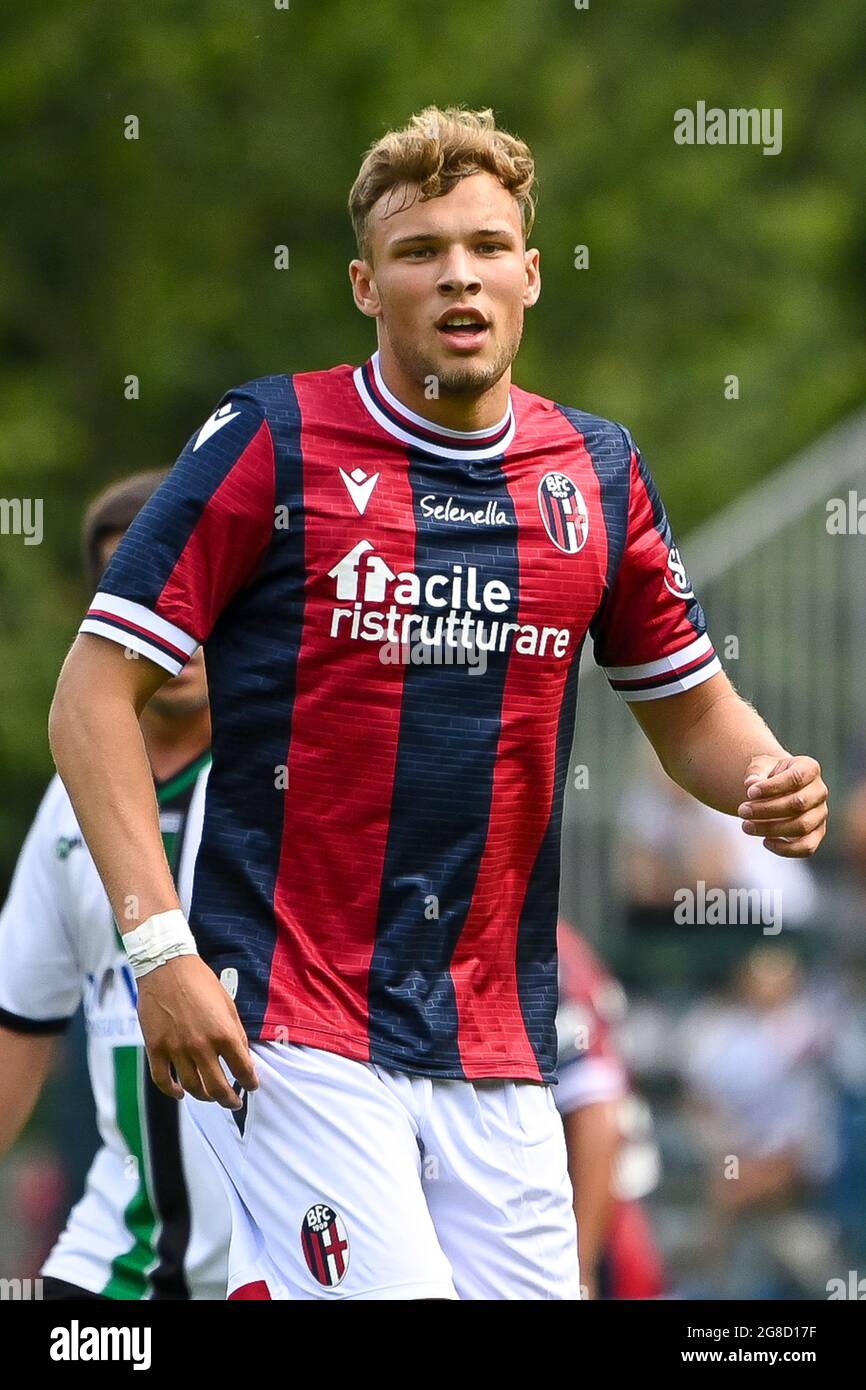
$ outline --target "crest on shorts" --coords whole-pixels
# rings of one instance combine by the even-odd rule
[[[540,481],[538,491],[539,510],[549,538],[557,548],[566,553],[576,553],[583,547],[587,540],[589,522],[588,511],[583,497],[576,485],[568,476],[560,472],[549,472]]]
[[[346,1275],[349,1263],[349,1240],[343,1220],[332,1207],[324,1203],[317,1203],[306,1212],[301,1226],[301,1243],[307,1267],[314,1278],[321,1284],[327,1287],[337,1286]]]

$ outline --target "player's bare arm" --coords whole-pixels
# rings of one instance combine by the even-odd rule
[[[671,779],[707,805],[742,819],[744,833],[761,836],[766,848],[781,857],[806,857],[814,853],[826,833],[829,794],[818,762],[809,755],[791,755],[780,744],[756,710],[738,694],[725,674],[720,672],[696,688],[664,699],[634,703],[629,706]]]
[[[122,648],[85,633],[76,639],[61,672],[49,719],[49,735],[54,759],[107,892],[120,930],[125,935],[156,914],[179,909],[178,897],[165,856],[152,777],[139,725],[141,711],[169,674],[143,656],[130,660]],[[255,1090],[257,1083],[248,1044],[233,1004],[208,966],[195,954],[167,961],[138,979],[139,1015],[154,1081],[163,1092],[180,1100],[184,1092],[235,1109],[241,1104],[218,1062],[221,1055],[242,1087]]]
[[[72,800],[84,834],[98,866],[121,932],[154,913],[180,906],[159,833],[158,814],[151,774],[138,719],[148,700],[167,679],[167,673],[145,658],[129,659],[121,649],[85,633],[77,638],[61,671],[49,719],[49,736],[55,763]]]
[[[579,1241],[581,1281],[589,1299],[597,1298],[598,1267],[608,1239],[615,1200],[613,1183],[617,1154],[622,1144],[618,1116],[619,1104],[616,1100],[601,1100],[595,1103],[581,1106],[563,1116]]]
[[[28,1120],[37,1101],[50,1067],[54,1048],[55,1036],[35,1033],[22,1033],[0,1026],[0,1161],[16,1141]]]

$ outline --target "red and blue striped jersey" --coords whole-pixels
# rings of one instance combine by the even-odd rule
[[[363,366],[267,377],[227,393],[130,529],[112,560],[81,630],[116,640],[174,673],[204,643],[213,718],[213,760],[190,918],[201,952],[216,972],[237,971],[236,1006],[251,1038],[298,1042],[410,1072],[454,1078],[555,1079],[556,937],[562,804],[575,715],[579,663],[586,636],[614,688],[628,701],[672,696],[720,670],[658,493],[627,429],[512,386],[506,413],[494,427],[469,433],[441,428],[404,407],[386,387],[375,355]]]

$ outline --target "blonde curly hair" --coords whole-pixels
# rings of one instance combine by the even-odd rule
[[[535,162],[527,144],[496,125],[493,109],[471,110],[454,106],[442,108],[432,105],[413,115],[403,129],[388,131],[367,149],[349,196],[348,205],[360,259],[371,260],[370,211],[377,201],[387,190],[407,184],[419,186],[418,198],[422,201],[447,194],[460,179],[485,170],[497,177],[519,204],[525,243],[533,226],[536,211]]]

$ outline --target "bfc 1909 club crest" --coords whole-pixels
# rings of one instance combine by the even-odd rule
[[[581,493],[573,481],[565,473],[551,472],[544,476],[539,484],[538,495],[540,513],[547,533],[554,545],[565,553],[575,553],[582,549],[587,540],[589,520],[587,507]]]
[[[317,1203],[305,1213],[301,1230],[301,1243],[307,1267],[314,1278],[325,1287],[333,1287],[341,1283],[347,1272],[349,1263],[349,1241],[344,1222],[335,1210],[327,1204]]]

